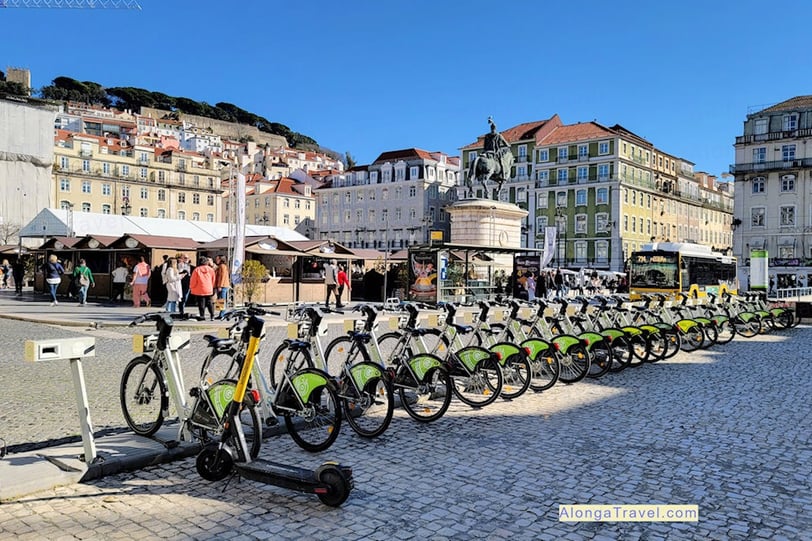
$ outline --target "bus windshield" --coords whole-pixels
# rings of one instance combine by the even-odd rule
[[[678,259],[678,253],[645,253],[635,252],[631,264],[631,288],[651,288],[667,290],[671,289],[676,290],[680,289]]]

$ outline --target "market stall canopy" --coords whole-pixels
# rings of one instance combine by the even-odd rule
[[[74,249],[100,249],[107,248],[120,238],[120,237],[101,235],[88,235],[79,239],[73,246]]]
[[[259,237],[252,237],[246,238],[245,251],[248,253],[267,255],[301,256],[305,254],[288,243],[274,237],[264,236]],[[216,242],[203,244],[200,249],[204,250],[211,246],[214,249],[220,249],[224,247],[219,245],[220,241],[214,241]]]
[[[120,237],[126,234],[136,234],[193,239],[198,242],[206,242],[233,235],[234,224],[212,222],[150,218],[137,216],[80,212],[74,211],[69,214],[68,210],[47,208],[40,211],[35,218],[21,229],[20,236],[30,238],[39,238],[55,236],[72,236],[83,237],[89,235],[102,235]],[[290,229],[272,226],[246,225],[246,235],[255,236],[272,236],[286,241],[308,239],[303,235]]]
[[[349,249],[338,243],[327,240],[304,240],[302,241],[292,241],[288,242],[292,247],[299,250],[304,255],[326,258],[347,259],[362,259],[357,256]]]
[[[80,239],[75,237],[58,236],[47,239],[37,250],[63,250],[72,248]]]
[[[180,250],[195,251],[199,248],[200,244],[192,239],[166,236],[147,235],[137,234],[129,234],[121,237],[112,243],[108,248],[115,249],[131,250],[160,248]]]

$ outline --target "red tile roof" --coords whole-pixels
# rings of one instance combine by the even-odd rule
[[[568,125],[562,125],[555,128],[541,139],[537,139],[537,144],[544,145],[550,145],[601,138],[615,135],[613,131],[593,121]]]
[[[379,155],[379,157],[372,163],[387,162],[418,158],[425,160],[436,161],[436,159],[427,151],[415,148],[405,149],[385,152]]]
[[[560,125],[561,121],[556,113],[550,119],[537,121],[520,124],[503,131],[501,133],[508,143],[512,143],[517,141],[535,138],[537,132],[544,127],[547,123],[551,123],[551,126]],[[483,148],[484,144],[485,133],[477,138],[476,142],[464,146],[459,150],[468,150],[472,149]]]

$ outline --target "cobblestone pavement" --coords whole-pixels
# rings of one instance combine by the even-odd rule
[[[314,497],[251,482],[208,483],[196,475],[193,458],[48,491],[0,506],[0,538],[35,539],[357,539],[812,539],[812,495],[809,472],[812,428],[808,413],[812,374],[807,368],[812,327],[803,327],[749,340],[739,338],[714,350],[679,355],[672,360],[552,390],[474,410],[454,401],[448,414],[434,425],[419,425],[399,410],[389,430],[379,439],[365,442],[345,427],[333,448],[314,456],[301,450],[286,436],[273,437],[263,445],[262,458],[313,467],[325,460],[337,460],[354,468],[356,488],[341,509],[326,508]],[[636,503],[698,504],[701,519],[695,523],[558,523],[558,504],[605,504]],[[73,398],[50,387],[56,367],[46,367],[47,373],[24,374],[22,391],[40,399],[24,416],[30,430],[60,411]],[[88,370],[111,382],[111,418],[117,406],[117,379],[127,354],[120,359],[109,356],[88,364]],[[65,415],[64,423],[73,425],[72,410]],[[6,394],[8,372],[0,376]]]

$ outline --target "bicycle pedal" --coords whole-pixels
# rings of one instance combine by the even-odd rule
[[[277,417],[273,416],[274,417],[268,417],[266,420],[266,426],[271,427],[277,426],[279,423],[279,421]]]

